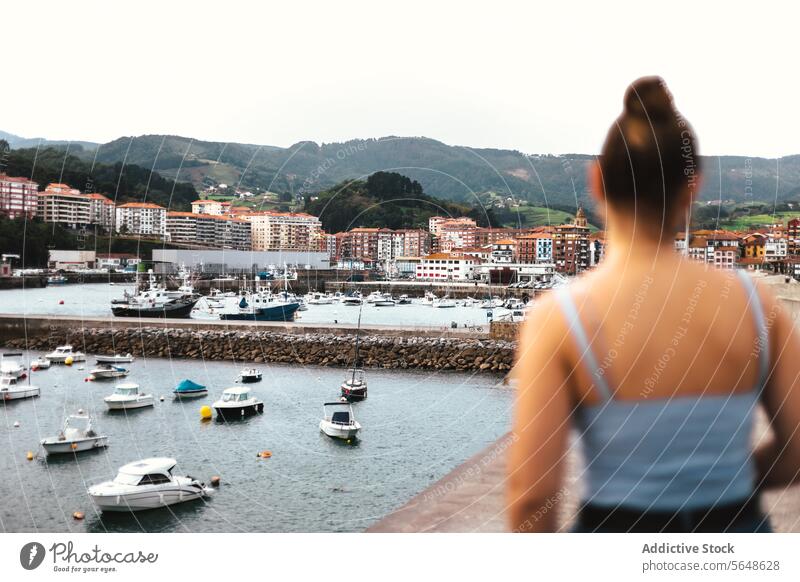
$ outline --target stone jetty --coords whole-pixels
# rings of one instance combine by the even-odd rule
[[[6,340],[6,347],[39,351],[48,351],[67,342],[87,354],[131,353],[138,357],[152,357],[263,362],[344,367],[352,364],[356,339],[353,334],[341,335],[334,333],[281,333],[274,330],[198,330],[155,326],[151,327],[113,329],[105,328],[79,328],[71,330],[57,329],[44,334]],[[473,371],[504,374],[512,367],[516,343],[505,339],[374,335],[361,335],[359,351],[360,365],[367,368]]]

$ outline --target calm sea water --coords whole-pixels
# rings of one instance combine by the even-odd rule
[[[85,368],[57,366],[32,374],[32,383],[41,388],[41,398],[0,404],[0,466],[1,482],[0,529],[10,532],[29,531],[117,532],[200,531],[231,532],[360,531],[403,503],[508,430],[512,392],[494,377],[458,374],[368,371],[369,400],[354,405],[356,417],[363,426],[361,438],[351,446],[322,436],[318,428],[323,402],[336,398],[344,371],[330,368],[261,365],[265,380],[251,387],[265,403],[265,414],[230,424],[200,421],[199,408],[212,403],[223,389],[232,385],[241,367],[232,363],[142,358],[131,364],[130,380],[166,399],[152,408],[119,413],[106,412],[102,398],[113,391],[114,382],[83,382],[94,360],[86,361]],[[179,471],[207,481],[213,475],[220,475],[223,483],[211,499],[135,514],[98,514],[86,493],[87,486],[113,477],[121,464],[152,456],[177,457]],[[110,437],[110,447],[101,451],[45,458],[38,446],[40,439],[57,433],[65,416],[81,407],[93,413],[97,431]],[[174,402],[169,392],[184,377],[209,386],[210,396],[190,402]],[[74,511],[83,511],[87,519],[77,522],[71,517]],[[272,450],[271,459],[257,459],[258,451]],[[40,452],[34,461],[26,461],[26,451]],[[95,296],[107,293],[92,289]]]
[[[0,313],[35,315],[75,315],[87,317],[111,316],[110,303],[113,298],[121,298],[125,289],[132,291],[132,286],[100,284],[52,286],[40,289],[10,290],[0,290]],[[461,307],[442,309],[414,304],[389,307],[379,307],[365,304],[362,313],[363,324],[441,327],[447,327],[454,321],[459,325],[478,325],[483,326],[487,324],[487,312],[479,307]],[[297,312],[297,321],[315,324],[357,323],[359,308],[336,303],[331,305],[311,305],[307,311]],[[497,317],[509,311],[495,308],[493,316]]]

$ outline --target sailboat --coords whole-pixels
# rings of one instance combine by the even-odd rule
[[[359,360],[360,332],[361,317],[363,310],[363,303],[359,310],[358,324],[357,328],[353,368],[347,370],[346,376],[340,387],[342,397],[349,402],[362,401],[367,398],[367,382],[365,376],[364,370],[358,367]]]

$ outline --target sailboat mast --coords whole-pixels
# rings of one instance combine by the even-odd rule
[[[358,360],[360,337],[360,329],[361,319],[363,308],[363,300],[359,307],[359,314],[358,318],[356,338],[355,349],[355,353],[353,366],[352,383],[356,382],[355,381],[356,369],[358,366]]]

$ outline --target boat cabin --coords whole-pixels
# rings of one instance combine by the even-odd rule
[[[169,483],[173,480],[172,471],[178,462],[174,459],[166,458],[152,458],[127,464],[120,468],[117,475],[113,481],[118,484],[134,486],[155,485]]]
[[[324,419],[334,424],[349,426],[354,425],[355,421],[352,407],[349,403],[337,402],[333,402],[323,404],[324,414]]]
[[[250,390],[243,388],[230,388],[223,391],[222,398],[222,402],[227,402],[231,403],[238,402],[242,402],[246,401],[250,399]]]
[[[365,373],[363,369],[349,369],[346,374],[346,384],[356,387],[361,386],[365,384]]]
[[[118,384],[115,389],[114,394],[129,396],[135,396],[139,394],[139,385],[132,383],[124,383],[122,384]]]

